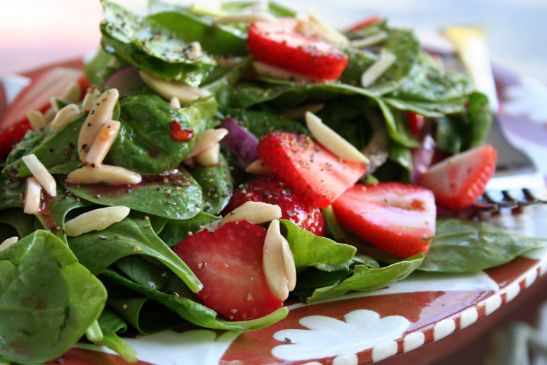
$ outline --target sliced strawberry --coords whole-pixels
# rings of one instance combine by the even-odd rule
[[[410,257],[421,252],[427,252],[435,231],[436,208],[432,192],[420,187],[398,183],[381,183],[374,185],[357,185],[347,191],[332,204],[337,219],[341,226],[355,233],[368,242],[393,255],[402,258]]]
[[[282,218],[289,220],[315,234],[321,236],[325,234],[325,221],[320,209],[311,206],[296,194],[282,181],[274,177],[260,177],[247,182],[238,187],[234,192],[225,212],[229,212],[248,201],[263,202],[280,206],[282,213]]]
[[[45,112],[49,109],[51,97],[57,97],[61,96],[73,81],[77,81],[81,87],[88,87],[89,84],[81,71],[67,68],[63,68],[57,67],[39,74],[31,80],[30,84],[24,88],[7,109],[0,124],[0,159],[4,159],[11,150],[13,145],[21,140],[27,131],[31,129],[30,123],[28,121],[26,115],[28,111],[35,110]]]
[[[272,21],[263,21],[251,23],[248,33],[248,48],[255,59],[270,65],[278,67],[314,80],[337,80],[347,66],[348,59],[338,48],[316,36],[307,35],[298,32],[299,23],[296,19],[283,18]]]
[[[408,122],[409,129],[412,135],[416,137],[419,137],[424,124],[425,120],[423,116],[413,112],[407,112],[406,114]]]
[[[495,171],[496,159],[497,154],[495,148],[490,145],[485,145],[480,147],[455,155],[433,166],[420,177],[418,184],[427,188],[434,192],[436,201],[439,206],[454,211],[459,211],[470,207],[480,195],[484,193],[486,185],[493,175]]]
[[[295,193],[301,196],[314,207],[325,208],[356,182],[366,171],[366,165],[342,160],[306,136],[283,132],[272,132],[263,137],[259,144],[258,150],[260,159],[270,168],[274,174],[287,183]]]
[[[358,22],[349,28],[348,29],[349,32],[354,32],[371,25],[376,24],[377,24],[383,21],[383,18],[382,18],[378,16],[371,16],[371,17],[364,19],[363,20]]]
[[[204,230],[188,237],[174,246],[174,250],[193,271],[203,284],[203,288],[197,295],[203,304],[213,309],[230,320],[249,320],[258,318],[271,313],[282,306],[283,302],[276,298],[269,288],[264,274],[262,260],[264,242],[266,235],[266,230],[259,226],[244,221],[227,223],[212,232]]]

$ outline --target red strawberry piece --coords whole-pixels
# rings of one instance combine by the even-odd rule
[[[383,21],[383,18],[382,18],[378,16],[371,16],[371,17],[364,19],[363,20],[358,22],[352,26],[347,30],[350,32],[354,32],[371,25],[377,24]]]
[[[407,112],[406,114],[408,122],[409,129],[412,135],[416,137],[419,137],[424,124],[425,120],[423,116],[413,112]]]
[[[267,231],[263,228],[245,221],[227,223],[212,232],[204,230],[189,236],[174,246],[174,250],[193,271],[203,284],[203,289],[196,294],[203,304],[213,309],[226,318],[232,320],[251,320],[270,314],[282,306],[283,302],[276,298],[268,286],[263,269],[263,246]]]
[[[342,160],[306,136],[283,132],[272,132],[263,137],[259,144],[258,150],[260,159],[270,168],[274,174],[284,181],[297,194],[303,198],[312,206],[325,209],[345,191],[356,183],[366,170],[366,166],[359,163]]]
[[[263,202],[280,206],[282,213],[282,218],[289,220],[303,228],[317,235],[325,235],[325,221],[320,209],[311,206],[302,199],[296,194],[282,181],[273,177],[260,177],[247,182],[236,189],[225,211],[229,212],[248,201]]]
[[[28,111],[35,110],[45,112],[49,109],[51,97],[58,97],[63,94],[72,81],[78,81],[80,85],[86,84],[82,78],[82,72],[77,70],[57,67],[43,72],[32,79],[29,85],[24,88],[7,109],[0,124],[0,159],[4,159],[11,150],[13,145],[21,140],[27,131],[31,129],[30,123],[28,121],[26,115]]]
[[[484,193],[486,185],[493,175],[495,171],[496,161],[497,154],[495,148],[490,145],[486,145],[458,154],[446,159],[441,162],[434,165],[419,178],[418,184],[431,190],[434,192],[437,205],[452,211],[460,211],[473,205],[477,198]]]
[[[282,18],[276,20],[255,22],[249,27],[247,44],[251,54],[257,60],[265,63],[303,76],[310,79],[322,81],[327,80],[337,80],[343,72],[347,65],[348,59],[338,48],[316,36],[306,35],[298,32],[298,20],[290,18]]]
[[[433,193],[426,189],[420,187],[398,183],[380,183],[375,185],[356,185],[347,191],[333,203],[334,213],[341,226],[355,233],[362,238],[384,251],[401,258],[409,257],[421,252],[426,253],[435,233],[436,208]]]

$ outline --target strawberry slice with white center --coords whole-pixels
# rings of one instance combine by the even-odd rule
[[[282,18],[276,20],[255,22],[250,25],[248,33],[248,47],[250,52],[255,59],[262,62],[303,76],[309,79],[322,81],[329,80],[336,80],[340,77],[347,65],[348,60],[344,53],[333,45],[318,37],[298,32],[299,23],[296,19],[288,18]]]
[[[434,165],[419,178],[418,184],[431,190],[434,192],[437,205],[452,211],[459,211],[471,207],[478,197],[484,193],[486,185],[493,175],[495,171],[496,161],[497,154],[495,148],[490,145],[486,145],[455,155]]]
[[[187,237],[176,245],[173,249],[193,271],[203,284],[203,288],[197,295],[203,304],[213,309],[226,318],[232,320],[249,320],[259,318],[269,314],[282,307],[283,302],[276,298],[268,286],[263,269],[263,248],[267,230],[258,226],[245,221],[227,223],[213,231],[204,230]]]
[[[366,170],[366,166],[360,163],[347,161],[341,159],[305,135],[300,135],[284,132],[271,132],[261,139],[258,149],[260,159],[271,169],[273,173],[286,183],[293,191],[307,201],[312,207],[324,208],[328,206],[345,191],[356,183]]]
[[[353,232],[366,241],[395,256],[402,258],[410,257],[421,252],[426,253],[435,234],[436,216],[436,210],[433,192],[420,187],[398,183],[380,183],[375,185],[356,185],[347,191],[333,203],[334,213],[341,226]]]
[[[72,82],[77,81],[84,92],[89,85],[82,71],[68,68],[58,67],[46,71],[33,78],[28,86],[26,86],[10,105],[7,109],[0,124],[0,158],[3,158],[11,151],[13,144],[19,142],[23,137],[27,130],[32,129],[26,117],[27,112],[34,110],[45,112],[49,109],[51,97],[61,97]]]

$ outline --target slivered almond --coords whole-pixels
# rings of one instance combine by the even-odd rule
[[[310,80],[302,75],[290,72],[280,68],[273,66],[267,64],[259,61],[254,61],[252,64],[253,68],[258,75],[275,79],[285,80],[304,81]]]
[[[62,130],[79,116],[80,112],[79,107],[75,104],[68,104],[59,111],[51,122],[50,127],[53,132],[57,132]]]
[[[312,13],[307,13],[300,21],[299,27],[297,29],[302,33],[309,35],[313,35],[318,36],[331,43],[337,46],[344,47],[349,44],[349,40],[342,33],[326,24],[322,21],[316,15]]]
[[[83,163],[90,147],[102,127],[107,121],[112,120],[114,109],[119,98],[119,93],[117,89],[109,89],[100,95],[93,105],[85,121],[80,130],[78,141],[78,150],[80,159]]]
[[[61,97],[61,99],[69,103],[77,103],[80,101],[81,91],[80,85],[75,81],[72,82],[72,83],[68,85],[67,89]]]
[[[29,214],[36,214],[40,211],[41,205],[41,197],[42,187],[34,177],[27,177],[26,182],[24,200],[24,213]]]
[[[367,164],[368,160],[360,151],[325,124],[317,116],[310,112],[306,112],[306,124],[315,139],[323,146],[337,156],[345,160]]]
[[[33,130],[39,130],[45,127],[47,123],[46,119],[44,115],[44,114],[39,111],[35,110],[30,110],[32,111],[27,112],[27,118]]]
[[[119,121],[109,121],[103,125],[96,138],[92,144],[87,154],[85,159],[85,163],[96,167],[101,166],[104,159],[108,153],[118,134],[121,125]]]
[[[374,63],[366,70],[363,73],[361,77],[361,83],[363,87],[369,87],[377,80],[393,65],[396,60],[396,58],[394,54],[383,49],[380,53],[379,59]]]
[[[191,153],[190,153],[188,157],[193,157],[198,155],[210,149],[213,145],[218,143],[228,134],[228,130],[224,128],[219,128],[217,129],[213,129],[207,130],[203,132],[198,135],[193,149]]]
[[[68,174],[65,181],[71,184],[92,184],[103,183],[111,185],[126,185],[139,184],[142,180],[141,174],[139,174],[118,166],[103,165],[98,167],[85,166],[75,170]]]
[[[65,223],[65,232],[67,236],[72,237],[93,231],[100,231],[116,223],[120,222],[128,216],[130,212],[130,209],[124,206],[114,206],[110,207],[96,209],[82,214],[70,220]]]
[[[49,108],[44,115],[44,117],[47,125],[49,123],[53,120],[57,113],[52,109],[54,108]]]
[[[172,97],[170,100],[170,105],[172,108],[179,109],[181,108],[181,105],[179,99],[175,97]]]
[[[50,103],[50,109],[54,111],[56,114],[59,110],[57,100],[59,100],[55,97],[52,97],[49,99]]]
[[[216,143],[208,149],[194,157],[195,161],[199,164],[203,166],[211,166],[218,165],[220,160],[220,144]]]
[[[296,271],[294,259],[288,243],[280,231],[280,224],[278,220],[273,220],[270,224],[268,228],[264,243],[263,252],[263,267],[265,276],[269,287],[273,293],[279,300],[283,300],[287,299],[290,290],[293,290],[296,284]]]
[[[190,86],[186,84],[166,81],[153,76],[140,70],[139,74],[144,83],[166,100],[170,100],[173,98],[177,98],[181,104],[186,105],[198,99],[212,95],[209,91]]]
[[[251,223],[256,224],[260,224],[281,218],[282,213],[281,208],[277,205],[260,202],[249,201],[234,209],[224,217],[220,223],[223,224],[234,221],[241,221],[246,220]]]
[[[46,168],[41,162],[34,154],[30,154],[22,157],[23,161],[30,171],[34,177],[40,184],[50,197],[55,197],[57,192],[56,189],[56,181]]]
[[[19,241],[19,238],[16,236],[5,239],[1,244],[0,242],[0,252],[7,250],[8,248],[12,246]]]
[[[88,90],[83,100],[82,105],[82,111],[86,113],[90,111],[92,108],[95,102],[100,96],[101,95],[100,91],[96,88],[93,88]]]
[[[247,173],[260,175],[263,174],[267,174],[271,173],[271,169],[263,163],[263,161],[259,159],[253,162],[247,166],[245,170]]]
[[[240,23],[249,24],[256,21],[270,21],[276,18],[272,15],[267,13],[261,12],[263,13],[252,13],[246,14],[228,15],[220,16],[215,18],[214,21],[215,24],[225,24]]]
[[[306,112],[316,113],[320,111],[324,108],[325,104],[321,103],[313,103],[298,107],[286,109],[280,111],[280,115],[288,117],[294,119],[304,119]]]
[[[350,44],[352,47],[359,48],[366,48],[384,41],[388,36],[389,35],[385,32],[379,32],[364,38],[351,41]]]

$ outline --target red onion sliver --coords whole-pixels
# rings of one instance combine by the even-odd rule
[[[241,166],[245,167],[251,163],[258,159],[258,154],[257,149],[259,142],[258,138],[245,128],[241,124],[236,118],[226,117],[220,127],[227,129],[229,133],[222,141],[222,143],[230,152],[236,156]]]

